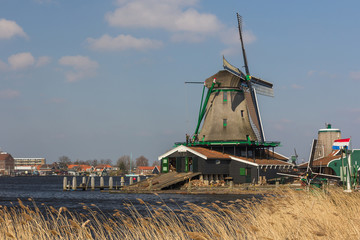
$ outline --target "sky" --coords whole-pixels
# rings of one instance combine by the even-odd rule
[[[236,12],[242,15],[246,51],[251,74],[273,83],[275,97],[258,96],[259,104],[266,140],[280,141],[282,145],[275,150],[286,156],[291,156],[297,151],[300,160],[308,160],[312,139],[317,138],[317,132],[328,123],[342,131],[342,137],[352,137],[352,148],[360,148],[360,94],[360,60],[359,1],[351,0],[342,2],[333,0],[304,1],[177,0],[111,0],[107,1],[89,0],[66,1],[62,0],[0,0],[0,148],[16,157],[45,157],[48,163],[58,161],[60,156],[68,156],[71,160],[110,159],[115,163],[122,155],[131,155],[134,159],[142,155],[148,158],[150,163],[172,148],[175,142],[185,141],[185,133],[193,134],[196,126],[202,91],[202,85],[185,85],[184,81],[203,81],[222,69],[222,55],[226,57],[229,62],[242,69],[243,63],[237,28]]]

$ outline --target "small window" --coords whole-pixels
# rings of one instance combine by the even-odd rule
[[[218,165],[222,162],[220,160],[216,160],[216,164]]]
[[[223,127],[226,127],[227,125],[227,119],[223,119]]]
[[[240,176],[246,176],[246,168],[240,168]]]
[[[225,91],[223,91],[223,102],[227,102],[227,92]]]
[[[243,119],[244,115],[244,110],[241,110],[241,116]]]

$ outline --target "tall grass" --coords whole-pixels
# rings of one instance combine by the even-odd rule
[[[171,209],[160,199],[156,205],[151,205],[138,198],[139,203],[144,205],[147,210],[145,215],[140,214],[131,203],[125,203],[130,215],[115,209],[112,216],[104,214],[94,206],[83,206],[85,213],[70,212],[64,207],[57,209],[47,206],[45,212],[41,212],[37,206],[25,206],[19,199],[19,207],[0,207],[0,239],[195,239],[199,240],[204,239],[360,239],[360,193],[343,193],[341,189],[334,189],[327,192],[317,191],[310,192],[289,190],[276,191],[270,196],[265,196],[261,202],[253,200],[237,200],[226,202],[204,203],[197,205],[188,202],[177,209]]]

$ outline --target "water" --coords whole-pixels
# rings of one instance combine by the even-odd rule
[[[18,198],[26,205],[32,206],[32,202],[27,199],[32,198],[40,208],[44,208],[43,205],[55,207],[55,208],[66,207],[71,211],[81,212],[85,210],[82,209],[83,204],[89,206],[94,203],[104,214],[111,213],[116,209],[126,212],[124,204],[130,202],[141,212],[145,211],[144,205],[140,204],[137,197],[148,203],[154,205],[159,205],[159,202],[165,202],[170,208],[174,209],[184,205],[189,202],[199,205],[204,202],[208,203],[212,203],[218,200],[223,202],[232,201],[238,199],[246,199],[254,197],[259,198],[259,195],[195,195],[169,194],[161,194],[157,195],[153,194],[113,194],[102,192],[98,189],[94,191],[62,191],[63,181],[63,177],[55,176],[22,177],[0,177],[0,205],[5,206],[18,206]],[[120,184],[120,177],[114,177],[114,184]],[[76,181],[81,184],[81,179],[79,176]],[[99,178],[96,178],[96,185],[99,185]],[[108,178],[105,178],[105,186],[108,182]]]

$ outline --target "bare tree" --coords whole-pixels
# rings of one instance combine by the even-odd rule
[[[60,158],[59,156],[59,167],[62,169],[67,169],[67,166],[72,163],[71,162],[71,161],[69,157],[65,156],[61,156]]]
[[[136,161],[136,167],[143,166],[148,166],[149,162],[149,161],[146,157],[142,156],[141,156],[137,158]]]
[[[160,162],[156,160],[152,163],[152,166],[159,166],[160,164]]]
[[[74,160],[74,164],[79,165],[87,164],[86,161],[81,160],[77,159],[75,162]]]
[[[101,159],[100,162],[100,164],[112,165],[112,160],[110,159]]]
[[[96,167],[98,164],[99,166],[98,161],[99,160],[95,159],[93,160],[87,160],[86,163],[87,164],[91,166],[92,166]]]
[[[116,164],[119,169],[119,171],[123,174],[129,172],[130,168],[130,163],[131,159],[130,156],[126,155],[121,156],[117,161],[117,164]],[[133,167],[133,164],[132,165]]]

